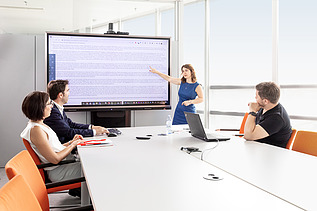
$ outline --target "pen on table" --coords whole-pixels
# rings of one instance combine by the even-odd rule
[[[100,143],[81,143],[77,145],[83,146],[87,146],[100,145],[106,145],[110,143],[102,143],[98,142]]]

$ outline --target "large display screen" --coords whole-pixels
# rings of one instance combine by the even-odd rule
[[[106,108],[147,109],[153,108],[160,109],[170,108],[170,92],[169,83],[157,75],[149,72],[149,66],[153,67],[159,71],[166,74],[170,74],[170,37],[148,37],[94,34],[85,34],[63,33],[50,32],[46,34],[46,53],[47,75],[47,82],[58,79],[65,79],[69,80],[70,95],[68,103],[63,106],[67,109],[102,109]]]

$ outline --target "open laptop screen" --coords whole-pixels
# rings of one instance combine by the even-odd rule
[[[188,123],[191,133],[192,136],[200,139],[206,141],[223,141],[231,139],[228,137],[222,136],[224,135],[213,133],[215,134],[208,134],[208,136],[205,132],[205,130],[201,121],[199,114],[184,112],[185,114],[186,119]]]

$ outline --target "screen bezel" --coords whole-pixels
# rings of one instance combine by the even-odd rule
[[[46,84],[50,83],[49,82],[49,73],[48,75],[49,67],[48,61],[49,49],[49,41],[48,37],[51,35],[58,36],[73,36],[96,37],[117,38],[121,38],[123,39],[127,38],[132,39],[149,39],[168,40],[168,75],[170,75],[171,59],[171,37],[159,36],[138,36],[130,35],[104,34],[82,33],[77,33],[55,32],[46,32],[45,37],[45,64]],[[90,111],[103,110],[118,110],[116,109],[122,110],[126,109],[133,110],[147,110],[156,109],[160,110],[171,109],[171,96],[170,83],[168,83],[168,101],[164,104],[145,104],[123,105],[121,104],[119,105],[69,105],[65,104],[64,107],[66,111],[78,111],[83,110],[87,111],[92,110]]]

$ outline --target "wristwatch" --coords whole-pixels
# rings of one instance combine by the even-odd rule
[[[249,112],[249,115],[251,115],[255,117],[257,116],[257,113],[255,112]]]

